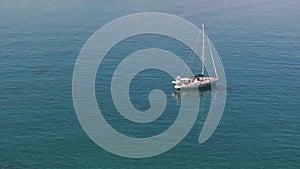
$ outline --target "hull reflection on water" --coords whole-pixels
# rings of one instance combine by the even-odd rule
[[[224,109],[226,97],[226,89],[213,87],[211,89],[201,90],[196,89],[194,90],[176,90],[172,95],[178,102],[180,105],[182,101],[186,101],[195,99],[195,98],[199,97],[199,101],[200,112],[197,113],[204,114],[207,101],[210,101],[210,105],[208,110],[206,111],[208,112],[203,126],[199,135],[199,140],[198,140],[200,144],[205,142],[208,138],[209,139],[216,129],[217,128],[220,121],[221,120]],[[187,114],[189,114],[188,111]]]

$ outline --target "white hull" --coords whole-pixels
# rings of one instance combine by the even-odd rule
[[[192,78],[181,78],[179,77],[174,81],[171,82],[175,84],[174,88],[177,89],[188,89],[201,88],[205,88],[209,87],[218,81],[218,79],[216,78],[210,77]]]

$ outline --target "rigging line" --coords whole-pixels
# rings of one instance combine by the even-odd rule
[[[213,54],[211,47],[210,43],[211,45],[211,43],[209,39],[207,37],[208,41],[208,44],[210,52],[210,57],[211,55],[212,62],[214,69],[215,74],[217,79],[218,79],[217,70],[216,72],[216,67],[214,59]]]
[[[196,57],[197,55],[197,51],[200,40],[200,36],[201,36],[203,30],[202,30],[198,32],[197,39],[195,47],[195,52],[192,50],[191,53],[190,57],[188,59],[187,64],[185,68],[182,73],[183,74],[185,75],[183,76],[187,76],[187,70],[191,64],[195,56],[196,53]]]

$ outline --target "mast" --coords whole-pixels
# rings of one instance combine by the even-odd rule
[[[203,23],[202,26],[202,37],[203,35],[202,44],[202,60],[201,58],[202,62],[202,66],[201,75],[204,76],[204,66],[205,52],[205,47],[204,43],[205,31],[204,33],[205,29],[205,25]]]

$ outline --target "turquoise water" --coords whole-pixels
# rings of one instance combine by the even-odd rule
[[[180,2],[166,1],[153,1],[149,2],[131,1],[112,2],[108,1],[95,2],[51,1],[0,1],[0,8],[0,111],[1,115],[0,122],[0,168],[147,168],[300,168],[300,116],[299,112],[300,68],[300,21],[299,2],[290,0],[284,1],[256,1],[246,2],[230,0],[225,2],[197,1]],[[116,156],[102,149],[92,142],[82,129],[76,116],[72,99],[72,74],[77,57],[83,45],[93,33],[108,22],[128,14],[147,11],[165,12],[182,17],[197,25],[206,23],[208,36],[218,51],[225,70],[228,90],[226,106],[221,122],[212,137],[202,145],[198,143],[199,133],[206,116],[210,98],[210,93],[202,93],[201,97],[206,101],[200,105],[201,116],[198,116],[197,122],[188,135],[181,143],[169,151],[156,157],[141,159],[132,159]],[[179,102],[172,94],[174,90],[170,84],[171,77],[157,70],[142,71],[133,81],[133,88],[141,90],[132,90],[131,97],[133,104],[138,109],[143,111],[149,108],[148,95],[153,88],[160,88],[166,92],[168,100],[167,110],[158,120],[147,125],[135,124],[122,118],[113,107],[106,85],[103,89],[97,86],[101,78],[109,81],[114,66],[100,68],[97,75],[96,92],[98,99],[99,106],[106,112],[104,116],[115,129],[129,136],[146,137],[162,132],[175,120]],[[157,45],[169,49],[186,60],[190,51],[181,44],[164,37],[148,35],[143,37],[133,37],[122,43],[112,52],[114,58],[107,56],[106,62],[116,65],[130,51],[153,45]],[[156,82],[162,79],[169,79],[158,86],[146,82],[149,80]],[[145,84],[136,83],[145,79]],[[159,44],[152,44],[159,40]]]

